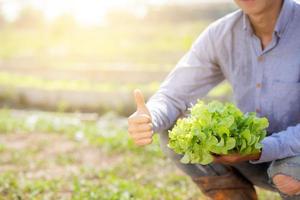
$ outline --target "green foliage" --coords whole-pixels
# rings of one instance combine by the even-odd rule
[[[0,72],[0,85],[5,86],[9,86],[12,88],[20,87],[18,88],[34,88],[48,90],[60,90],[81,91],[104,92],[118,91],[123,92],[129,92],[133,91],[137,87],[143,90],[152,92],[156,91],[159,87],[159,82],[152,82],[144,84],[132,83],[134,84],[125,84],[114,82],[102,82],[96,83],[91,81],[85,80],[45,80],[45,79],[33,76],[21,75],[16,74],[12,73]],[[59,108],[66,107],[68,105],[60,105]],[[60,102],[65,104],[67,102]]]
[[[153,144],[143,148],[137,147],[129,138],[126,129],[127,120],[112,113],[105,114],[94,121],[80,120],[77,114],[30,112],[24,114],[9,110],[0,109],[0,135],[1,139],[15,135],[29,135],[33,133],[37,136],[49,133],[49,141],[31,141],[30,148],[25,146],[17,149],[12,148],[9,143],[0,143],[0,170],[5,170],[0,176],[0,199],[62,199],[99,199],[103,200],[122,199],[146,200],[163,199],[169,200],[190,199],[196,199],[200,194],[197,189],[186,176],[176,173],[175,167],[163,156],[158,143],[158,136],[155,135]],[[70,142],[76,144],[76,150],[82,153],[90,146],[95,152],[87,151],[96,160],[103,159],[103,164],[96,162],[83,163],[76,153],[70,151],[58,152],[54,157],[53,153],[45,155],[45,159],[39,158],[42,152],[46,153],[50,149],[58,147],[52,146],[56,137],[61,137],[62,142],[68,138],[66,145],[70,146]],[[59,176],[59,169],[65,169],[64,173]],[[150,172],[161,172],[153,175]],[[70,165],[73,170],[67,170]],[[101,153],[96,151],[96,146]],[[8,164],[11,168],[5,168]]]
[[[158,144],[158,137],[155,135],[153,144],[143,147],[136,147],[128,137],[126,130],[127,119],[110,113],[91,121],[80,120],[78,114],[49,113],[28,111],[24,112],[0,109],[0,200],[13,199],[31,199],[35,200],[50,199],[70,199],[74,200],[85,199],[92,199],[111,200],[115,199],[154,200],[192,200],[204,198],[196,186],[187,176],[179,172],[171,161],[163,156]],[[279,194],[263,191],[257,188],[260,200],[280,199]]]
[[[52,27],[34,30],[24,30],[11,27],[7,27],[0,30],[0,41],[1,45],[0,54],[0,59],[7,60],[18,61],[18,57],[27,58],[25,62],[20,63],[25,66],[38,65],[42,67],[63,68],[71,68],[76,67],[81,63],[85,63],[86,66],[95,66],[108,69],[114,68],[157,69],[171,69],[185,52],[189,49],[192,43],[206,26],[210,22],[202,20],[190,22],[183,22],[174,24],[170,23],[158,23],[123,24],[101,27],[90,28],[90,29],[77,27],[74,31],[72,21],[65,16],[56,20]]]
[[[126,133],[127,120],[118,116],[112,112],[106,114],[92,121],[86,121],[79,119],[76,114],[55,113],[37,112],[33,112],[24,116],[7,109],[0,109],[0,134],[19,133],[32,133],[32,132],[64,134],[77,141],[88,141],[91,145],[100,146],[102,150],[108,153],[123,153],[129,151],[139,153],[148,152],[159,157],[163,156],[158,146],[149,146],[143,149],[136,147],[132,140],[128,140],[127,131]],[[0,151],[5,150],[5,146],[0,143]],[[158,138],[155,138],[155,143],[158,144]]]
[[[176,153],[184,155],[181,160],[182,163],[193,163],[208,164],[212,162],[213,158],[212,154],[223,155],[234,153],[239,153],[243,155],[259,152],[262,147],[261,142],[266,135],[266,129],[269,124],[267,118],[260,118],[256,117],[256,113],[250,113],[244,114],[234,105],[229,103],[225,104],[215,101],[205,105],[202,101],[198,101],[198,103],[190,109],[191,115],[187,118],[179,119],[173,129],[169,133],[170,140],[168,146],[176,152]]]

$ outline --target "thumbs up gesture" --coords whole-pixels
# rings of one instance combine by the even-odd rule
[[[136,89],[134,92],[134,97],[137,108],[136,112],[131,115],[128,119],[128,131],[130,136],[134,141],[136,145],[143,146],[152,143],[153,129],[152,121],[150,113],[147,107],[146,106],[144,98],[142,93],[140,90]]]

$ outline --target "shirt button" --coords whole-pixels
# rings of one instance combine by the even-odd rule
[[[256,86],[256,88],[261,88],[262,86],[262,84],[261,83],[257,83]]]
[[[256,59],[260,62],[264,61],[264,57],[262,56],[260,56]]]
[[[256,113],[260,113],[262,111],[258,108],[256,108]]]

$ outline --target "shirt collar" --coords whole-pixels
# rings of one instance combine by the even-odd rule
[[[294,0],[284,0],[283,3],[280,13],[279,17],[278,17],[274,31],[279,37],[281,36],[285,29],[288,23],[291,19],[294,13]],[[251,26],[250,21],[248,17],[244,12],[243,14],[243,29],[248,32],[248,33],[253,34],[253,31]]]
[[[287,25],[290,21],[294,13],[294,1],[292,0],[284,0],[282,8],[278,19],[275,27],[274,32],[277,33],[278,36],[281,37]]]
[[[243,12],[243,29],[250,34],[253,34],[253,30],[252,27],[250,23],[250,21],[247,15]]]

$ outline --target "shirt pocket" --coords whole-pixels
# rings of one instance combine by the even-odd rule
[[[272,109],[274,120],[274,128],[276,132],[281,131],[286,129],[287,127],[296,125],[296,124],[300,123],[300,82],[287,82],[275,81],[272,85]]]

